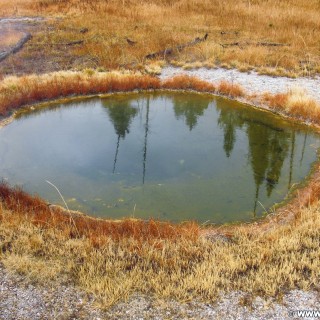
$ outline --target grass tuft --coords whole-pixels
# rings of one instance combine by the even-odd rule
[[[228,96],[233,98],[236,97],[242,97],[244,96],[244,92],[242,88],[237,84],[229,83],[225,81],[221,81],[218,87],[217,92],[220,94]]]
[[[186,75],[178,75],[174,77],[166,80],[162,83],[162,87],[165,89],[182,90],[193,90],[201,92],[210,92],[214,93],[216,90],[215,86],[212,84],[194,77]]]
[[[309,96],[307,92],[303,89],[299,87],[294,87],[286,93],[277,94],[273,95],[267,93],[263,95],[262,100],[268,104],[273,110],[282,112],[292,117],[319,124],[320,122],[320,105]]]

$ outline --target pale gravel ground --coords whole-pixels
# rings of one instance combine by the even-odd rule
[[[240,72],[234,69],[229,70],[221,68],[211,69],[202,68],[190,70],[186,70],[179,68],[169,66],[162,69],[160,79],[167,79],[179,74],[184,74],[197,77],[200,79],[215,83],[225,80],[229,82],[241,85],[247,93],[251,94],[268,92],[273,94],[278,93],[284,93],[293,87],[300,87],[305,89],[314,100],[320,102],[320,77],[309,78],[307,77],[294,79],[285,77],[275,77],[264,75],[260,75],[253,71],[249,73]]]
[[[161,300],[136,294],[127,301],[119,303],[107,311],[103,312],[96,307],[93,299],[74,287],[62,285],[44,286],[30,284],[24,280],[22,276],[8,274],[0,264],[0,320],[33,320],[51,319],[68,320],[74,319],[97,320],[108,319],[112,320],[121,319],[133,320],[152,319],[156,320],[175,319],[222,319],[226,320],[231,319],[265,320],[272,319],[283,320],[296,319],[289,316],[289,312],[296,310],[320,310],[320,300],[319,293],[314,291],[306,292],[295,290],[285,295],[282,302],[278,303],[273,299],[262,298],[258,297],[252,300],[241,293],[236,292],[223,296],[216,304],[207,304],[199,302],[180,303],[172,300]]]
[[[141,296],[136,296],[125,303],[121,303],[111,309],[107,314],[108,318],[113,320],[120,319],[134,320],[141,319],[152,319],[156,320],[173,319],[177,320],[182,319],[209,319],[240,320],[244,319],[253,320],[287,320],[296,318],[289,315],[289,311],[304,310],[313,310],[320,309],[319,293],[315,292],[303,292],[298,290],[294,290],[284,296],[281,305],[272,299],[263,299],[259,297],[253,299],[252,303],[245,305],[243,301],[244,294],[238,293],[234,293],[226,295],[216,303],[211,305],[197,302],[183,303],[179,303],[175,301],[151,301],[151,299]],[[303,318],[307,320],[313,318]]]
[[[102,319],[102,312],[93,306],[92,299],[72,286],[59,285],[47,286],[34,285],[27,282],[21,276],[9,274],[0,264],[0,320],[24,320],[43,319],[47,320],[56,319],[62,320],[73,319],[97,320]]]

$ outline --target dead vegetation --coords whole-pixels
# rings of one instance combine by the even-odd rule
[[[263,232],[255,232],[256,226],[236,227],[223,231],[222,240],[211,241],[200,235],[209,233],[194,223],[174,224],[150,220],[146,221],[127,219],[116,221],[99,220],[59,209],[53,209],[40,199],[5,184],[0,184],[0,259],[7,269],[22,274],[30,281],[47,284],[51,281],[71,282],[94,294],[105,308],[137,292],[164,298],[173,298],[181,300],[200,299],[204,301],[214,301],[221,292],[239,290],[254,294],[276,296],[280,297],[285,290],[296,288],[306,289],[318,288],[320,261],[320,219],[318,206],[319,186],[316,182],[306,202],[307,207],[295,206],[292,212],[294,217],[291,221],[273,228],[268,228]],[[161,83],[157,78],[137,74],[103,73],[88,70],[84,73],[76,72],[63,72],[40,76],[10,77],[3,79],[0,85],[0,102],[2,114],[6,114],[12,109],[28,103],[65,96],[140,89],[193,90],[201,92],[218,93],[235,97],[246,97],[241,87],[226,83],[214,85],[193,77],[179,76]],[[305,102],[311,103],[300,90],[293,90],[287,94],[261,97],[274,108],[288,112],[306,111]]]
[[[97,72],[88,68],[85,72],[59,72],[43,75],[34,75],[19,77],[10,76],[3,79],[0,83],[0,112],[3,116],[8,115],[9,112],[22,106],[47,100],[51,100],[63,97],[78,95],[92,95],[101,93],[122,92],[137,90],[150,90],[162,89],[185,90],[192,90],[200,92],[214,93],[230,97],[240,97],[244,96],[244,92],[240,86],[236,84],[231,84],[224,81],[216,85],[214,85],[196,78],[182,75],[166,80],[162,84],[158,78],[142,74],[113,72],[108,73],[104,72]]]
[[[243,70],[257,69],[262,73],[293,76],[304,75],[312,75],[320,72],[319,48],[317,33],[320,27],[319,1],[287,0],[279,2],[275,0],[263,1],[232,0],[223,2],[218,0],[194,1],[166,0],[160,1],[114,0],[110,1],[98,0],[38,0],[34,1],[26,0],[1,1],[0,9],[4,16],[43,16],[48,18],[45,24],[23,51],[18,54],[11,60],[2,65],[0,73],[31,72],[27,64],[32,64],[33,70],[39,72],[51,72],[56,70],[93,68],[112,69],[131,64],[133,69],[144,69],[146,61],[145,57],[154,52],[165,52],[170,48],[177,48],[181,45],[208,34],[207,40],[190,47],[182,47],[171,55],[153,57],[157,60],[165,59],[176,65],[236,68]],[[80,43],[73,46],[58,46],[74,42]],[[30,56],[37,60],[37,64],[33,64]]]
[[[184,75],[179,75],[161,82],[157,77],[131,72],[98,72],[91,69],[87,69],[83,72],[62,71],[43,75],[31,75],[20,77],[11,76],[3,78],[0,82],[0,115],[6,116],[15,109],[26,105],[55,99],[63,97],[93,95],[98,94],[139,90],[155,90],[159,89],[180,90],[191,90],[200,92],[216,94],[232,98],[243,99],[247,102],[261,105],[262,104],[266,105],[272,110],[285,115],[296,119],[310,122],[316,124],[320,124],[320,106],[303,90],[299,88],[290,89],[287,93],[277,94],[273,95],[268,93],[251,95],[246,94],[240,85],[223,81],[214,84],[192,77]]]
[[[100,73],[93,70],[87,70],[84,72],[59,72],[46,75],[33,75],[21,77],[6,77],[0,84],[0,113],[5,116],[8,112],[21,106],[42,101],[55,99],[61,97],[65,97],[73,95],[86,95],[113,92],[138,90],[158,89],[160,86],[160,81],[154,77],[130,73],[124,74],[115,72],[107,73]]]
[[[304,121],[306,121],[320,125],[320,105],[312,99],[304,89],[297,87],[294,88],[290,89],[285,93],[272,95],[267,93],[262,96],[262,102],[266,102],[273,110],[287,115],[294,118]]]
[[[227,240],[212,242],[200,236],[200,227],[193,223],[175,225],[150,220],[146,222],[131,220],[109,221],[99,220],[77,215],[72,216],[76,224],[71,223],[69,214],[60,210],[52,211],[42,200],[30,196],[21,191],[2,184],[0,188],[0,252],[1,262],[10,270],[22,274],[30,281],[48,284],[52,281],[71,282],[94,294],[103,307],[107,307],[137,292],[164,298],[173,298],[185,301],[196,299],[213,302],[221,292],[239,290],[253,294],[281,297],[284,291],[295,288],[308,289],[316,289],[319,283],[320,253],[320,219],[317,203],[311,207],[301,209],[291,224],[279,226],[266,234],[250,234],[250,230],[239,232],[235,227]]]

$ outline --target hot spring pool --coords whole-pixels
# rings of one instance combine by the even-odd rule
[[[116,218],[132,216],[145,219],[150,217],[174,221],[195,220],[202,222],[222,223],[241,221],[249,221],[262,215],[264,208],[269,208],[275,203],[282,201],[294,185],[304,180],[317,158],[317,150],[319,146],[319,136],[306,126],[294,124],[270,113],[245,106],[239,103],[207,95],[180,93],[133,93],[53,105],[24,113],[12,123],[0,130],[0,176],[12,185],[19,185],[29,192],[38,194],[52,203],[63,204],[57,192],[46,181],[50,181],[59,188],[70,208],[98,216]]]

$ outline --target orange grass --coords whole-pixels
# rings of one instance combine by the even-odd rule
[[[135,74],[131,73],[127,74],[123,74],[114,72],[108,73],[99,73],[89,69],[87,72],[59,72],[46,75],[34,75],[19,77],[8,77],[3,79],[0,83],[0,113],[4,116],[8,114],[11,110],[16,109],[22,106],[43,101],[76,95],[87,95],[116,92],[124,92],[136,90],[174,89],[175,90],[191,90],[219,94],[231,97],[240,97],[245,94],[239,85],[222,82],[217,86],[205,81],[185,75],[179,75],[171,79],[161,82],[158,78],[147,75]]]
[[[91,71],[86,73],[74,72],[59,72],[48,75],[36,76],[26,76],[18,78],[14,77],[5,78],[0,84],[0,113],[5,116],[10,110],[15,109],[21,106],[45,100],[52,100],[61,97],[65,97],[73,95],[88,95],[102,93],[126,91],[156,89],[160,88],[160,82],[157,78],[145,75],[110,73],[97,73]]]
[[[185,75],[178,75],[174,77],[166,80],[162,83],[162,88],[166,89],[181,90],[193,90],[201,92],[212,92],[212,93],[216,92],[216,87],[212,84],[202,80],[198,79],[198,78]]]
[[[231,97],[243,97],[244,93],[243,89],[237,84],[229,83],[225,81],[221,81],[219,84],[215,85],[206,81],[198,79],[199,78],[186,75],[178,75],[174,77],[164,81],[162,84],[162,88],[168,89],[181,90],[194,90],[200,92],[205,92],[217,94],[226,96]]]
[[[242,88],[237,84],[229,83],[225,81],[221,81],[218,87],[217,92],[220,94],[225,95],[231,97],[240,97],[244,96],[244,92]]]
[[[180,90],[192,90],[200,92],[216,94],[233,98],[242,98],[249,102],[268,105],[274,111],[285,114],[291,117],[315,123],[320,123],[320,107],[315,101],[310,98],[304,90],[297,88],[290,89],[287,93],[275,94],[265,93],[261,95],[247,95],[242,88],[237,84],[222,81],[216,85],[197,78],[186,75],[179,75],[161,82],[157,77],[137,73],[103,72],[99,72],[89,69],[84,72],[57,72],[44,75],[32,75],[20,77],[6,77],[0,80],[0,114],[6,116],[9,112],[22,106],[47,100],[53,100],[58,98],[79,95],[90,95],[117,92],[123,92],[137,90],[155,90],[159,89]]]
[[[292,88],[287,92],[274,95],[267,93],[262,96],[262,102],[267,104],[271,109],[285,114],[291,117],[299,119],[305,121],[309,121],[313,123],[320,124],[320,105],[309,96],[306,91],[300,88]]]
[[[272,109],[277,110],[281,110],[286,103],[287,101],[287,94],[283,93],[279,94],[275,94],[273,95],[269,93],[265,93],[262,98],[264,102],[268,104]]]
[[[186,240],[196,240],[199,235],[199,228],[197,224],[193,222],[181,224],[174,224],[167,222],[160,222],[151,219],[147,221],[128,219],[118,220],[120,221],[96,219],[77,213],[66,211],[58,207],[51,207],[37,196],[31,196],[19,188],[11,188],[5,183],[0,183],[0,200],[4,209],[14,212],[13,220],[17,220],[19,216],[21,220],[25,219],[38,227],[45,229],[53,228],[61,231],[69,238],[88,238],[95,247],[99,247],[107,242],[107,238],[118,242],[122,239],[131,238],[138,241],[141,244],[145,242],[151,243],[159,243],[159,240],[167,239],[174,242],[182,238]],[[0,214],[0,222],[3,218]],[[11,219],[6,216],[6,220]]]

